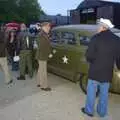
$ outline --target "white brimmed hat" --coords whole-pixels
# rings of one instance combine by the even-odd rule
[[[108,19],[101,18],[96,22],[99,24],[104,26],[105,27],[110,29],[114,27],[114,26],[110,20]]]

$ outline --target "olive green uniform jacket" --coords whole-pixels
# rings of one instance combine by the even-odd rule
[[[51,49],[50,45],[51,47],[49,38],[48,34],[43,31],[41,31],[38,36],[37,42],[38,44],[38,48],[36,54],[36,59],[39,60],[47,61],[48,59],[48,57],[51,51]]]

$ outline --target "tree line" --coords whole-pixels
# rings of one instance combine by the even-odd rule
[[[40,15],[43,14],[44,14],[44,13],[41,8],[38,2],[38,0],[0,0],[0,22],[8,22],[15,21],[19,22],[30,23],[32,21],[38,21],[40,19]]]

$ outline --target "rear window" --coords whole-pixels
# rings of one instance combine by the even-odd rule
[[[73,45],[76,44],[75,34],[70,32],[62,32],[62,37],[61,35],[62,41],[62,42]]]
[[[80,45],[88,46],[88,45],[90,41],[90,37],[86,36],[81,36],[79,37],[80,41]]]

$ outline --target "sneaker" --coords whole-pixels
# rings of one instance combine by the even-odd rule
[[[46,88],[41,88],[41,90],[46,91],[51,91],[52,89],[48,87]]]
[[[81,111],[83,113],[90,117],[93,117],[93,114],[90,114],[85,111],[85,108],[82,108]]]
[[[7,83],[5,84],[9,85],[13,83],[13,80],[11,80]]]
[[[37,85],[37,87],[41,87],[41,85]]]
[[[21,76],[16,79],[18,80],[26,80],[25,77],[26,76]]]

